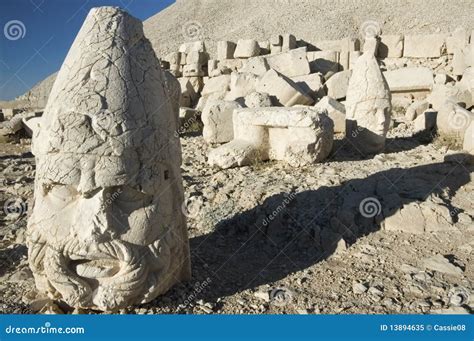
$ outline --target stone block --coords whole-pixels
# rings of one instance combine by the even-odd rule
[[[190,51],[186,56],[186,64],[194,64],[205,65],[208,61],[209,60],[209,56],[207,53],[203,52],[194,51]]]
[[[409,106],[406,111],[405,116],[405,117],[407,121],[413,121],[419,116],[423,113],[429,108],[430,104],[427,100],[417,100],[412,103]]]
[[[407,68],[403,68],[391,71],[384,72],[384,76],[387,82],[389,87],[392,92],[406,92],[429,91],[432,89],[434,83],[434,79],[432,70],[426,67],[409,67]]]
[[[271,46],[269,41],[267,40],[263,41],[259,41],[258,44],[260,48],[260,55],[265,55],[270,54],[271,50]]]
[[[400,58],[403,56],[404,42],[404,36],[400,34],[394,35],[383,35],[380,37],[380,41],[377,52],[377,58]]]
[[[345,133],[346,125],[346,121],[345,106],[329,96],[324,96],[314,107],[321,111],[326,111],[328,116],[333,121],[334,127],[334,133]]]
[[[252,57],[259,56],[260,52],[260,48],[256,40],[250,39],[241,39],[239,40],[238,40],[236,48],[234,54],[234,58],[248,58]]]
[[[260,92],[268,93],[276,101],[274,102],[284,106],[292,106],[300,104],[303,105],[309,105],[314,102],[312,98],[304,94],[293,81],[274,70],[270,69],[257,83],[256,90]]]
[[[226,92],[230,90],[230,84],[231,76],[229,75],[222,75],[215,77],[211,78],[205,83],[201,93],[203,96],[218,92]]]
[[[228,100],[233,100],[242,99],[256,89],[256,85],[258,78],[257,76],[251,73],[246,73],[234,72],[231,74],[230,87],[230,92],[224,97]]]
[[[309,64],[311,73],[321,72],[323,75],[329,72],[333,72],[335,73],[339,71],[342,66],[339,63],[339,52],[333,51],[312,51],[307,53],[307,57]]]
[[[294,35],[290,34],[283,34],[282,37],[282,52],[288,52],[288,51],[296,48],[296,39]]]
[[[264,75],[269,69],[270,68],[266,59],[264,56],[258,56],[260,57],[255,57],[247,59],[244,64],[244,66],[238,71],[240,72],[247,73],[251,73],[260,76]]]
[[[218,41],[217,44],[217,58],[219,61],[227,59],[233,59],[236,46],[236,44],[232,42],[228,41]]]
[[[325,79],[318,73],[317,73],[289,78],[297,85],[301,92],[309,96],[316,101],[324,96],[325,92],[323,84]]]
[[[203,137],[206,142],[211,143],[223,143],[231,141],[233,138],[233,113],[234,109],[241,108],[240,104],[234,101],[212,100],[208,100],[202,113],[201,119],[204,125],[203,130]]]
[[[403,56],[410,58],[437,58],[442,56],[446,49],[446,42],[447,34],[431,34],[429,35],[405,35],[404,44],[404,52]]]
[[[332,98],[338,100],[342,99],[346,97],[349,81],[353,71],[347,70],[336,73],[327,80],[325,84],[327,95]]]
[[[432,110],[427,110],[417,116],[414,122],[414,126],[413,131],[416,135],[416,133],[428,132],[432,130],[436,127],[437,112]]]
[[[179,48],[179,52],[188,54],[188,53],[192,51],[199,52],[206,52],[206,50],[205,45],[203,41],[196,41],[194,42],[189,42],[181,44]]]
[[[268,56],[264,56],[268,64],[269,68],[273,69],[287,77],[292,77],[306,75],[311,72],[309,63],[306,54],[307,52],[305,47],[285,52]]]
[[[283,37],[280,35],[275,35],[271,37],[269,43],[273,46],[280,46],[280,48],[283,44]]]
[[[208,158],[210,165],[225,168],[247,165],[254,162],[259,162],[267,160],[279,160],[284,161],[295,167],[323,161],[329,154],[333,144],[333,124],[326,114],[315,108],[303,107],[287,108],[270,107],[266,108],[254,108],[236,109],[233,114],[234,134],[234,139],[230,142],[211,151]]]
[[[456,50],[461,49],[461,50],[465,48],[468,44],[469,42],[469,35],[466,29],[462,28],[463,27],[458,27],[455,31],[450,34],[446,39],[446,45],[447,53],[450,54],[454,54]]]

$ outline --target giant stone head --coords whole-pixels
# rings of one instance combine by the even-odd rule
[[[162,70],[149,42],[144,36],[141,22],[116,7],[100,7],[90,11],[59,72],[39,127],[34,133],[32,149],[37,161],[34,210],[28,224],[29,261],[39,290],[72,306],[109,310],[149,301],[168,290],[172,285],[190,277],[189,250],[185,219],[180,208],[183,201],[182,181],[180,171],[181,151],[177,128],[176,98],[179,94],[172,91],[168,77]]]

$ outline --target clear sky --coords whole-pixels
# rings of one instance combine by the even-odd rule
[[[144,20],[172,4],[175,0],[0,0],[0,100],[9,100],[26,92],[35,84],[59,69],[66,55],[90,8],[100,6],[117,6],[122,8],[139,19]]]

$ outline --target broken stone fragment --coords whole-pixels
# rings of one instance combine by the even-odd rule
[[[245,99],[245,106],[249,108],[269,107],[272,106],[271,99],[270,95],[266,93],[263,93],[255,91],[246,96]]]
[[[70,49],[59,72],[38,128],[33,131],[32,151],[36,158],[35,201],[27,232],[28,259],[38,291],[74,307],[104,310],[115,310],[135,304],[146,303],[169,290],[174,284],[190,278],[190,256],[185,218],[181,208],[184,198],[181,175],[181,146],[177,135],[179,120],[178,107],[180,86],[174,77],[162,70],[149,41],[144,36],[141,21],[114,7],[92,8]]]
[[[233,59],[236,46],[236,44],[232,42],[228,41],[218,41],[217,44],[217,58],[219,61],[227,59]]]
[[[321,111],[327,111],[329,118],[333,121],[334,125],[334,133],[345,133],[346,123],[345,106],[332,98],[328,96],[325,96],[314,106]]]
[[[231,141],[234,137],[233,130],[233,115],[234,109],[241,108],[240,104],[234,101],[212,100],[208,100],[202,113],[201,119],[204,125],[203,132],[203,137],[206,142],[211,143],[223,143]]]
[[[280,105],[289,107],[300,104],[301,105],[309,105],[314,102],[312,98],[305,94],[303,92],[292,80],[280,74],[274,70],[270,70],[258,81],[255,89],[259,92],[263,92],[267,93]]]
[[[324,84],[327,92],[328,96],[337,100],[344,99],[347,95],[347,91],[349,84],[350,79],[352,75],[352,70],[347,70],[345,71],[337,72],[328,79]]]
[[[298,76],[307,75],[311,72],[309,63],[307,57],[307,52],[306,47],[300,48],[281,53],[269,55],[264,57],[267,63],[269,68],[274,70],[287,77],[294,77]]]
[[[238,40],[236,48],[234,54],[234,58],[248,58],[258,56],[260,53],[260,48],[256,40],[250,39],[241,39],[239,40]]]

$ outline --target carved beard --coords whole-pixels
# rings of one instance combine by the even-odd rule
[[[46,238],[36,231],[28,236],[28,255],[38,288],[42,291],[50,293],[57,299],[63,299],[69,306],[105,310],[113,310],[128,306],[130,301],[147,302],[163,289],[161,284],[163,280],[160,276],[168,271],[170,263],[170,250],[165,240],[158,240],[148,246],[135,246],[120,240],[113,240],[96,244],[84,244],[74,240],[65,243],[59,248],[54,248],[46,242]],[[105,266],[104,277],[98,278],[86,278],[78,274],[79,269],[90,266]],[[152,264],[151,268],[148,264]]]

